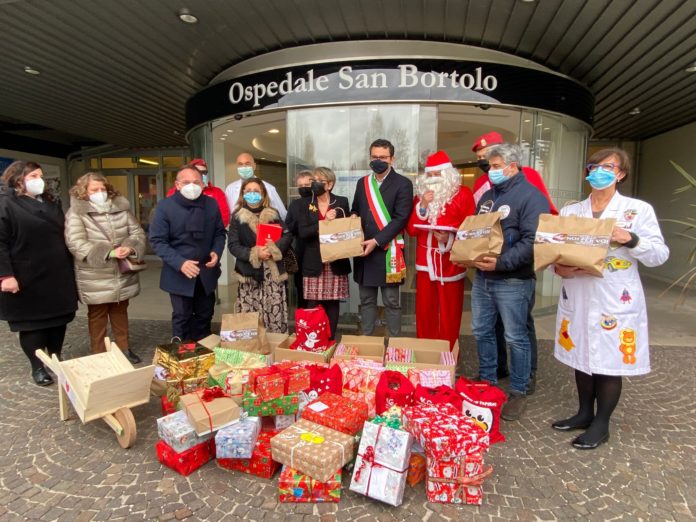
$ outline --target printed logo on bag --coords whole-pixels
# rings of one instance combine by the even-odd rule
[[[494,200],[488,200],[483,203],[480,206],[478,214],[485,214],[490,213],[492,209],[494,204]]]
[[[230,342],[250,340],[257,338],[258,333],[257,329],[245,329],[233,330],[221,331],[220,335],[221,341]]]
[[[491,409],[477,406],[464,400],[462,409],[465,416],[471,418],[473,422],[487,433],[489,433],[492,427],[494,417]]]
[[[338,232],[330,234],[320,234],[319,239],[321,244],[331,244],[354,239],[360,238],[362,235],[362,230],[347,230],[349,231]]]
[[[574,234],[560,233],[537,231],[535,237],[535,244],[574,244],[592,247],[608,247],[610,240],[610,236],[600,236],[585,234]]]
[[[459,230],[456,235],[456,240],[464,240],[479,239],[484,238],[490,236],[492,227],[489,226],[476,229],[468,230]]]
[[[501,213],[501,220],[505,219],[509,215],[511,210],[509,205],[502,205],[496,210]]]

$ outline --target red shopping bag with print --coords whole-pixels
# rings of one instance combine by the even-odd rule
[[[402,407],[411,405],[413,402],[415,390],[411,382],[402,373],[397,371],[385,370],[381,375],[376,390],[376,414],[380,415],[391,407],[395,405]]]
[[[324,393],[329,392],[338,395],[342,395],[343,383],[343,375],[339,365],[334,365],[329,368],[319,365],[307,365],[310,373],[310,387],[299,393],[299,408],[301,412],[308,403],[314,400]]]
[[[314,352],[323,352],[327,350],[331,344],[330,340],[330,327],[327,315],[323,307],[319,304],[316,308],[304,309],[298,308],[295,313],[296,339],[289,348],[296,350],[300,350]]]
[[[461,410],[464,415],[469,417],[485,431],[489,434],[491,444],[506,441],[500,430],[500,416],[503,404],[507,401],[506,394],[499,388],[487,382],[478,382],[470,381],[460,376],[455,385],[455,389],[462,401]]]
[[[446,404],[450,404],[455,407],[457,411],[461,411],[462,398],[459,394],[449,386],[443,385],[433,388],[426,387],[419,384],[415,389],[414,400],[415,404],[433,405]]]

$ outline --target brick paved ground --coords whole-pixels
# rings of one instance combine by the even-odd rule
[[[56,386],[42,389],[31,383],[27,363],[14,336],[3,322],[0,328],[0,520],[70,520],[143,519],[335,521],[350,520],[605,520],[694,520],[696,516],[696,411],[694,400],[696,389],[694,348],[653,347],[653,373],[643,378],[626,380],[622,399],[613,420],[610,443],[593,452],[578,452],[568,445],[572,435],[553,432],[549,422],[572,412],[576,405],[571,371],[554,361],[548,340],[541,343],[538,389],[522,422],[504,424],[503,430],[509,441],[492,447],[488,459],[496,470],[485,486],[485,499],[482,507],[427,504],[422,486],[407,489],[404,505],[396,509],[344,490],[340,504],[278,504],[276,482],[220,469],[212,462],[185,478],[158,464],[154,450],[159,403],[153,401],[134,410],[139,430],[137,443],[129,450],[121,450],[107,425],[99,420],[83,426],[75,416],[65,423],[58,419]],[[146,357],[152,356],[154,340],[168,338],[169,323],[152,321],[132,321],[133,347]],[[87,354],[86,320],[78,318],[69,328],[66,356]],[[471,338],[462,338],[464,356],[471,360],[474,354]],[[350,480],[344,475],[345,488]]]

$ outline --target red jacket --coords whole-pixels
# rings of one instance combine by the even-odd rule
[[[547,189],[540,174],[535,170],[530,167],[522,167],[522,171],[525,175],[526,179],[533,185],[540,190],[549,202],[550,210],[551,214],[558,215],[558,211],[551,199]],[[478,177],[474,182],[473,191],[475,203],[476,205],[483,194],[489,190],[492,186],[489,180],[487,172]]]
[[[216,200],[221,214],[224,227],[227,228],[230,220],[230,210],[228,204],[227,199],[223,190],[209,183],[203,190],[203,194]],[[176,192],[176,188],[172,187],[167,193],[167,197],[171,196]]]
[[[427,216],[422,218],[418,212],[420,198],[415,196],[413,208],[406,230],[408,234],[417,239],[416,260],[416,270],[428,273],[431,281],[447,282],[463,279],[466,273],[466,268],[453,264],[450,260],[450,252],[457,230],[467,216],[474,214],[475,206],[471,190],[467,187],[461,187],[449,203],[445,204],[444,211],[436,220],[436,226],[443,227],[450,232],[448,243],[438,243],[431,229],[420,228],[416,225],[431,226]]]

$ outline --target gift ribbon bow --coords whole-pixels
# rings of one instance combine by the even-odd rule
[[[464,458],[462,456],[462,461],[459,467],[459,474],[457,477],[447,478],[438,478],[428,477],[428,481],[442,483],[456,483],[458,486],[455,496],[457,494],[461,494],[462,501],[465,501],[465,490],[464,488],[472,486],[481,486],[486,478],[490,476],[493,472],[493,467],[489,466],[485,469],[481,473],[469,476],[465,476],[466,470],[466,466]]]
[[[210,430],[212,433],[213,429],[212,417],[207,407],[206,406],[206,402],[211,402],[215,399],[229,397],[219,386],[213,386],[215,387],[208,388],[203,391],[203,393],[197,393],[196,395],[208,418]]]

